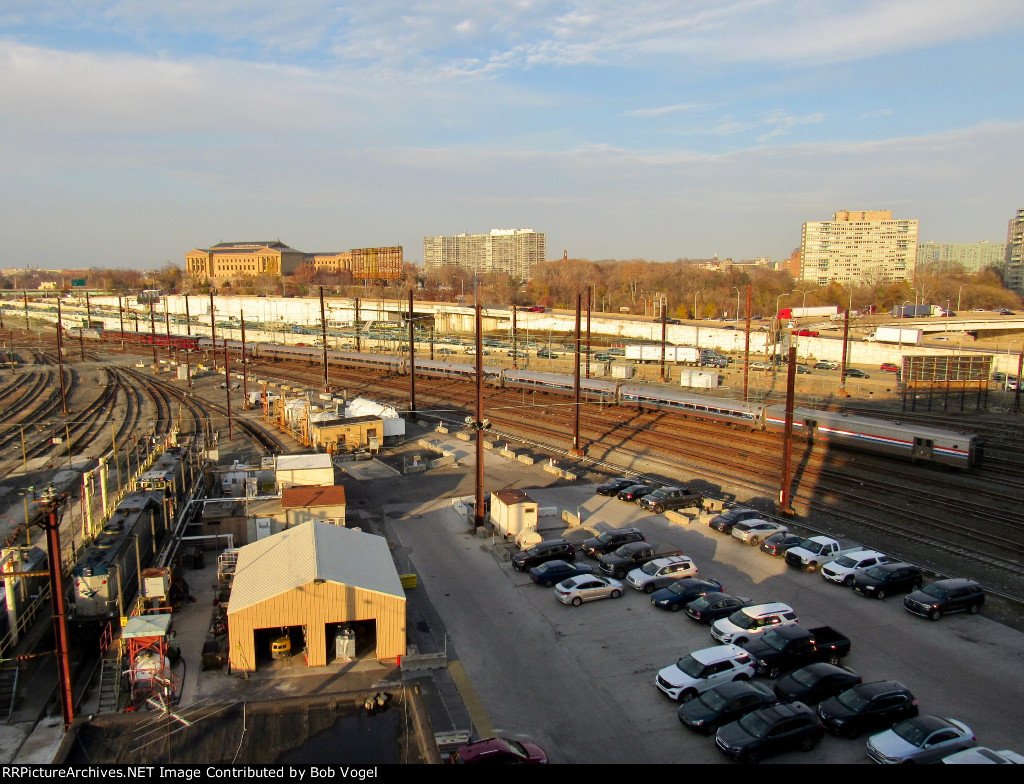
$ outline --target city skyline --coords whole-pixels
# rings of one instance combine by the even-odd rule
[[[1007,222],[1021,206],[1024,59],[1019,43],[1024,7],[1012,0],[784,3],[758,0],[652,2],[638,8],[621,2],[395,3],[361,4],[310,0],[285,7],[260,0],[192,2],[9,0],[0,11],[0,92],[5,110],[0,219],[5,228],[6,267],[81,268],[96,266],[153,269],[213,242],[285,236],[311,248],[403,246],[407,260],[420,263],[424,237],[483,232],[497,226],[531,226],[546,233],[549,256],[597,259],[784,258],[800,244],[801,226],[844,210],[885,210],[920,223],[919,242],[1004,242]]]

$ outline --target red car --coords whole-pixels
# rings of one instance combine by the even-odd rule
[[[899,365],[889,362],[881,363],[880,370],[884,371],[895,372],[899,373],[901,369]]]
[[[452,755],[452,761],[456,763],[474,764],[483,763],[516,764],[548,764],[547,754],[538,746],[528,741],[518,741],[510,739],[494,737],[473,742],[459,747]]]
[[[797,336],[818,337],[820,332],[805,329],[797,331]]]

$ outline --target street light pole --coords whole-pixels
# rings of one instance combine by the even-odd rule
[[[737,287],[733,287],[737,294],[736,300],[737,304],[734,321],[739,322],[740,304],[740,291]]]

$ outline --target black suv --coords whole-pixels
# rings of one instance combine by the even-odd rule
[[[908,595],[904,600],[904,608],[912,613],[927,617],[936,622],[945,613],[965,611],[971,614],[976,614],[985,601],[984,589],[979,583],[967,579],[952,578],[938,580]]]
[[[918,567],[902,562],[891,562],[869,568],[857,574],[854,579],[853,590],[863,595],[883,599],[889,594],[901,591],[915,590],[921,587],[923,583],[923,573]]]
[[[817,714],[829,731],[855,739],[866,730],[891,727],[895,723],[918,715],[918,704],[912,693],[901,683],[894,681],[876,681],[858,685],[818,704]]]
[[[732,723],[721,727],[716,734],[716,744],[720,751],[735,760],[752,764],[763,757],[794,749],[799,749],[806,752],[814,748],[825,734],[822,723],[811,709],[801,702],[774,705],[757,710]]]
[[[755,710],[774,704],[778,701],[770,688],[763,684],[746,681],[732,681],[714,687],[695,698],[680,705],[678,716],[680,722],[689,728],[707,735],[712,733],[719,727],[737,720]]]
[[[615,496],[621,490],[627,487],[637,484],[637,480],[629,478],[617,478],[601,484],[596,487],[596,495]]]
[[[655,513],[660,514],[667,510],[695,507],[699,510],[703,508],[703,495],[686,487],[664,487],[656,490],[648,495],[642,497],[639,502],[640,506]]]
[[[617,549],[624,544],[646,540],[643,534],[636,527],[603,532],[596,537],[585,540],[580,547],[585,555],[597,559],[604,555]]]
[[[534,546],[513,555],[512,560],[513,567],[519,571],[527,571],[531,568],[548,561],[559,560],[570,562],[575,562],[575,547],[564,539],[556,539],[541,542]]]

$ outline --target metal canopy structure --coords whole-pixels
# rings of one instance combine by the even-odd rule
[[[928,411],[939,405],[946,411],[959,400],[959,410],[964,410],[968,394],[972,393],[975,400],[975,408],[982,408],[987,402],[988,385],[993,363],[993,355],[963,354],[921,356],[904,356],[899,378],[902,386],[903,409],[917,410],[919,400],[926,401]]]

